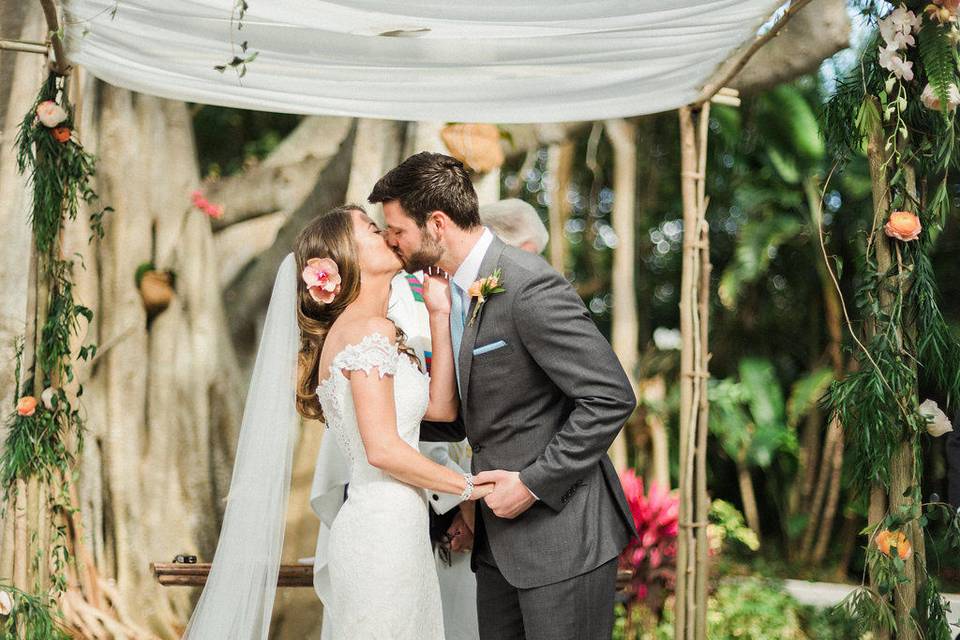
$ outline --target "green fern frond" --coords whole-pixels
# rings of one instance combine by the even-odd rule
[[[951,84],[955,84],[957,71],[957,61],[955,48],[950,38],[950,32],[947,26],[938,24],[926,19],[919,35],[919,53],[926,73],[927,79],[940,102],[942,110],[946,113],[949,99],[949,89]]]

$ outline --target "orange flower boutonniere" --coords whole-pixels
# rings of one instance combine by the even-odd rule
[[[477,280],[468,288],[468,295],[472,298],[477,298],[468,324],[472,326],[476,319],[478,318],[482,308],[491,295],[505,291],[502,285],[502,271],[498,268],[489,276]]]

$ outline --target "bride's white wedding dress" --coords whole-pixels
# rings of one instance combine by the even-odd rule
[[[424,491],[395,479],[368,463],[360,435],[349,381],[343,372],[360,370],[393,376],[397,426],[400,437],[414,449],[418,445],[420,424],[429,403],[429,377],[383,335],[375,333],[364,337],[360,343],[348,346],[333,358],[328,377],[320,382],[317,392],[329,431],[327,435],[335,437],[351,466],[348,498],[335,519],[330,532],[329,559],[332,599],[324,613],[325,623],[332,623],[333,638],[348,640],[444,640],[439,584],[428,532],[428,505]]]

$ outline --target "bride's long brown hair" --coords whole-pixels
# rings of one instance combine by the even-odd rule
[[[343,312],[359,295],[361,279],[359,258],[353,236],[354,232],[352,211],[366,212],[359,205],[345,205],[331,210],[315,218],[302,229],[294,242],[294,253],[297,264],[297,319],[301,335],[298,359],[298,375],[296,404],[298,412],[305,418],[323,420],[323,412],[316,393],[320,376],[319,367],[322,351],[329,329]],[[341,281],[341,290],[330,304],[320,304],[312,298],[300,274],[310,258],[330,258],[337,264]],[[405,344],[403,332],[397,326],[396,337],[401,350],[419,364],[419,360]]]

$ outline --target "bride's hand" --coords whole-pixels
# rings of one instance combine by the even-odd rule
[[[471,501],[476,501],[485,498],[493,492],[495,488],[495,483],[487,483],[485,484],[479,484],[474,486],[474,489],[469,499]]]
[[[430,314],[436,314],[449,315],[451,310],[450,291],[449,280],[444,276],[438,274],[440,273],[436,268],[432,268],[424,273],[424,291],[423,295],[425,304]]]

